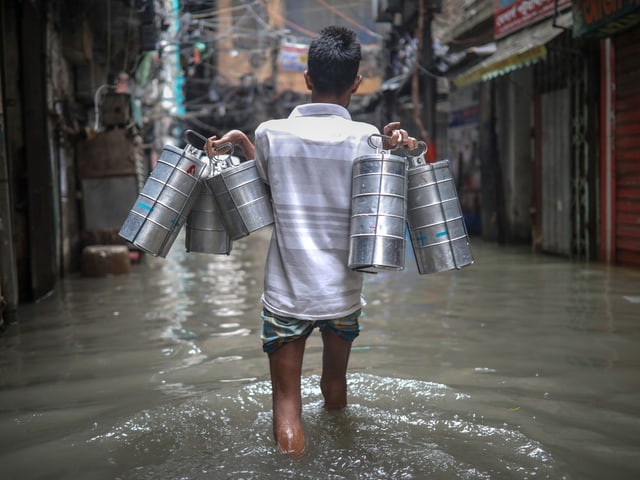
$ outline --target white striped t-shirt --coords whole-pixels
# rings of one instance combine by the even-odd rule
[[[287,119],[265,121],[255,131],[255,161],[260,175],[270,187],[275,222],[265,268],[264,291],[262,297],[262,304],[276,314],[305,320],[321,320],[343,317],[362,307],[362,274],[348,268],[352,170],[353,163],[359,156],[376,153],[367,141],[370,135],[380,133],[376,127],[366,123],[353,121],[345,108],[336,104],[313,103],[297,106]]]

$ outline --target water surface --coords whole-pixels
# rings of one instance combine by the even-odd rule
[[[38,303],[20,306],[18,321],[0,334],[0,465],[5,479],[283,479],[292,478],[331,479],[640,479],[640,271],[531,254],[527,249],[499,247],[471,240],[476,264],[456,271],[419,276],[409,251],[405,271],[367,276],[365,317],[350,360],[349,406],[343,413],[325,413],[319,387],[321,343],[317,332],[309,340],[304,363],[304,419],[309,448],[303,458],[294,461],[277,453],[271,434],[271,396],[267,362],[259,343],[259,299],[268,233],[266,229],[236,242],[230,256],[185,253],[180,237],[166,259],[147,257],[127,275],[102,278],[66,277],[55,292]]]

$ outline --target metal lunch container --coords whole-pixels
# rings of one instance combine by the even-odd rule
[[[227,231],[219,208],[212,194],[202,180],[203,184],[185,223],[185,247],[188,252],[206,253],[215,254],[230,254],[232,247],[232,241]]]
[[[201,180],[207,170],[207,164],[201,160],[203,151],[188,143],[184,149],[168,144],[163,149],[156,165],[145,183],[119,232],[120,236],[142,250],[155,256],[166,257],[196,200],[202,187]]]
[[[228,168],[223,161],[219,172],[206,179],[205,182],[217,204],[227,231],[231,240],[237,240],[261,228],[273,224],[274,220],[270,196],[266,184],[259,176],[254,160],[249,160]]]
[[[348,267],[354,270],[372,273],[389,270],[403,270],[405,260],[405,240],[407,196],[407,171],[405,158],[383,151],[374,154],[361,156],[356,159],[353,166],[350,238]]]
[[[411,242],[419,273],[426,274],[462,268],[474,262],[470,247],[467,231],[448,160],[410,167],[408,171],[407,221],[409,228]]]

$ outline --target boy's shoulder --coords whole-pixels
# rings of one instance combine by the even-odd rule
[[[262,122],[257,126],[255,131],[256,135],[258,135],[265,132],[286,130],[288,124],[289,126],[292,119],[286,118],[281,118],[279,119],[270,119]]]
[[[266,129],[278,127],[279,125],[283,125],[291,121],[289,118],[280,118],[276,119],[272,119],[266,120],[262,122],[258,125],[257,129]]]

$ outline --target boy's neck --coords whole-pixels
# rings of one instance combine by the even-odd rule
[[[311,103],[321,103],[336,104],[346,108],[349,104],[351,97],[351,93],[346,93],[340,96],[337,96],[333,94],[318,94],[312,91],[311,98]]]

